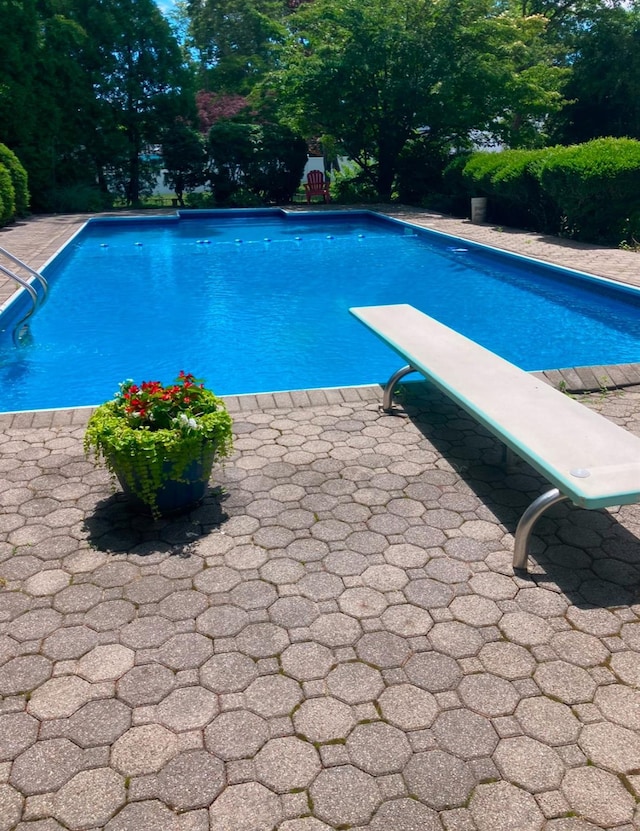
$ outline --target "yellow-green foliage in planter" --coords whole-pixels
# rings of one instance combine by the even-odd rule
[[[155,518],[189,506],[204,494],[213,462],[224,458],[232,452],[232,421],[222,401],[190,374],[181,372],[174,384],[165,386],[157,381],[147,381],[137,385],[130,380],[124,381],[113,399],[99,406],[90,417],[85,434],[84,447],[87,455],[93,453],[96,461],[103,461],[114,479],[118,478],[124,490],[139,500]],[[176,482],[187,486],[175,501],[171,488]]]

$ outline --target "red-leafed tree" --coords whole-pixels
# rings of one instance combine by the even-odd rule
[[[213,93],[201,89],[196,95],[196,104],[200,129],[203,134],[207,134],[213,125],[221,119],[234,117],[244,110],[248,109],[248,101],[243,95],[233,94]]]

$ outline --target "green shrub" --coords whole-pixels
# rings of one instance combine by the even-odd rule
[[[540,187],[539,172],[546,158],[555,151],[549,148],[540,150],[506,150],[499,154],[501,165],[495,169],[492,178],[492,184],[494,195],[494,210],[492,214],[494,220],[502,224],[533,229],[551,233],[558,233],[560,225],[558,212],[554,202]]]
[[[76,184],[49,190],[43,197],[43,206],[46,211],[56,213],[91,213],[104,211],[113,207],[113,196],[100,190],[97,186],[93,185]]]
[[[456,216],[469,216],[469,200],[470,196],[468,185],[463,177],[463,172],[467,164],[471,157],[471,154],[465,152],[454,155],[443,171],[442,178],[443,189],[450,202],[451,207],[450,212]]]
[[[379,201],[378,193],[359,165],[343,165],[341,170],[333,172],[330,184],[330,195],[334,201],[344,204],[374,203]]]
[[[2,165],[8,170],[11,177],[15,195],[15,213],[18,215],[23,215],[27,212],[29,205],[28,178],[25,169],[16,155],[5,145],[0,142],[0,165]]]
[[[203,192],[199,191],[186,194],[184,201],[187,207],[195,209],[203,209],[214,208],[216,204],[215,196],[210,192]]]
[[[12,221],[15,216],[15,192],[11,176],[9,171],[4,165],[0,163],[0,225],[5,225]]]
[[[630,139],[599,138],[584,144],[556,149],[545,158],[539,173],[542,189],[554,200],[563,219],[563,234],[578,239],[607,244],[618,243],[637,230],[635,218],[640,210],[640,142]]]
[[[423,205],[426,199],[435,194],[441,194],[443,190],[442,178],[443,172],[450,160],[450,147],[435,143],[424,138],[420,138],[410,142],[405,146],[398,162],[397,182],[398,198],[402,203],[414,205]]]
[[[222,120],[213,125],[209,133],[208,144],[210,167],[209,179],[218,204],[227,205],[237,201],[236,194],[243,191],[251,193],[263,203],[277,203],[290,202],[298,188],[307,158],[307,143],[285,126],[274,124],[253,124]]]

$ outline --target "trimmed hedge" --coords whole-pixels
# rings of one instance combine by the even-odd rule
[[[468,196],[487,196],[489,200],[489,217],[492,221],[597,243],[615,244],[640,238],[640,142],[630,139],[605,138],[574,146],[546,148],[539,150],[508,150],[497,153],[478,152],[461,160],[456,158],[445,172],[443,182],[456,185],[452,190],[457,190],[462,181]]]
[[[12,221],[16,214],[15,205],[15,191],[10,173],[8,169],[0,162],[0,226],[5,225]]]
[[[0,142],[0,165],[4,166],[8,171],[10,175],[14,191],[14,213],[20,216],[26,214],[29,206],[28,180],[26,171],[16,155],[5,145]]]
[[[637,228],[630,227],[630,219],[640,211],[640,142],[630,139],[600,138],[584,144],[561,148],[545,159],[539,171],[539,179],[542,187],[558,207],[564,223],[563,234],[578,239],[602,243],[621,243],[629,233],[636,237]]]

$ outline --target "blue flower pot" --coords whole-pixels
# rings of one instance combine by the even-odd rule
[[[200,458],[193,460],[184,471],[180,480],[171,478],[172,463],[165,463],[164,470],[167,478],[163,485],[157,490],[155,495],[157,508],[160,514],[164,516],[181,513],[195,506],[204,496],[208,486],[216,450],[207,447]],[[137,496],[131,489],[116,470],[117,477],[125,493],[135,508],[141,512],[148,514],[152,513],[151,507]]]

